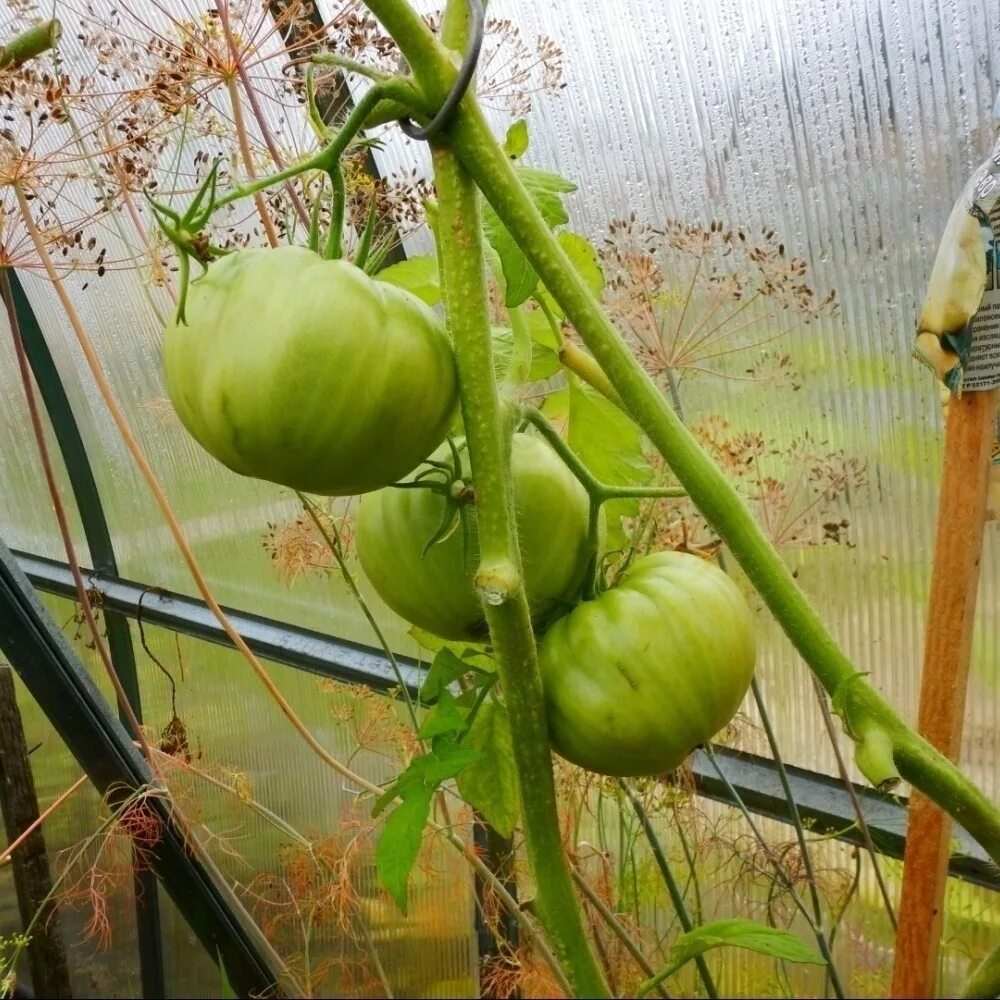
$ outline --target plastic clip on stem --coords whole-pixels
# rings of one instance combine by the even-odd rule
[[[399,124],[404,133],[411,138],[421,141],[426,141],[438,133],[448,125],[458,106],[472,82],[475,74],[482,45],[485,25],[485,14],[482,0],[468,0],[470,19],[467,47],[453,87],[430,122],[425,126],[418,126],[407,118],[400,119]]]

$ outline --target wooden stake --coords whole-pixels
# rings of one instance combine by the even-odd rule
[[[918,731],[950,760],[957,760],[961,744],[991,459],[999,390],[968,392],[948,403],[946,444],[925,635],[925,646],[918,719]],[[915,790],[910,799],[899,917],[891,996],[897,998],[933,998],[936,984],[951,831],[950,817]]]

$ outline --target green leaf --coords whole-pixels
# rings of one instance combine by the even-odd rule
[[[448,690],[443,690],[433,711],[428,714],[421,725],[418,735],[423,739],[428,739],[450,733],[463,733],[467,728],[467,724],[465,714],[461,712],[456,704],[456,700]]]
[[[826,965],[825,959],[793,933],[741,918],[731,918],[711,922],[696,928],[678,938],[671,952],[671,965],[680,960],[689,961],[711,949],[726,946],[739,948],[793,963]]]
[[[587,239],[575,233],[565,231],[558,234],[557,239],[575,269],[595,297],[599,297],[604,288],[605,280],[596,250]],[[536,291],[537,297],[544,300],[555,316],[562,318],[564,314],[561,308],[541,284]]]
[[[490,205],[484,202],[483,211],[483,223],[488,242],[499,255],[505,289],[505,305],[511,307],[521,304],[532,294],[538,282],[538,275],[522,253],[511,235]],[[527,192],[549,226],[553,228],[566,223],[568,218],[562,199],[563,194],[576,190],[576,186],[558,175],[536,169],[519,166],[515,169]]]
[[[511,733],[505,705],[491,698],[482,705],[462,745],[480,751],[480,758],[461,772],[457,780],[458,789],[466,801],[483,815],[487,822],[506,838],[511,836],[519,818],[519,797],[517,772],[514,760]]]
[[[559,341],[557,335],[544,312],[532,301],[531,307],[525,305],[525,323],[534,341],[540,345],[550,349],[554,352],[559,348]]]
[[[519,159],[528,149],[529,142],[528,127],[525,119],[519,119],[510,126],[507,131],[504,144],[504,150],[508,157],[513,160]]]
[[[376,279],[407,290],[431,306],[437,305],[441,300],[441,292],[436,257],[427,255],[410,258],[383,269],[375,274]]]
[[[445,734],[434,738],[430,752],[413,758],[408,766],[373,804],[372,815],[376,817],[397,797],[405,799],[417,789],[425,787],[436,788],[442,781],[453,778],[478,757],[478,751],[461,746],[452,736]]]
[[[557,423],[564,415],[568,420],[568,443],[583,462],[598,479],[610,485],[645,485],[652,479],[652,470],[643,452],[641,433],[636,425],[617,407],[595,390],[575,377],[569,377],[568,389],[552,394],[546,399],[543,409]],[[637,515],[639,504],[634,500],[614,500],[604,505],[607,522],[606,549],[611,552],[622,548],[627,541],[620,519]]]
[[[503,276],[504,301],[506,306],[513,307],[525,301],[532,293],[538,281],[537,274],[517,246],[513,238],[489,206],[484,207],[484,224],[488,241],[498,256]]]
[[[532,359],[527,381],[540,381],[551,377],[561,370],[561,364],[555,351],[540,344],[533,337],[532,344]],[[506,371],[512,357],[514,345],[514,335],[510,327],[494,327],[492,330],[495,367],[498,377]]]
[[[436,655],[443,649],[447,649],[457,656],[462,656],[476,652],[481,653],[481,650],[474,650],[468,643],[445,640],[431,633],[413,626],[407,632],[421,648]],[[464,432],[459,419],[456,432],[460,434]]]
[[[449,734],[435,737],[430,752],[413,759],[408,767],[375,803],[372,816],[376,816],[397,796],[401,801],[388,816],[381,829],[375,849],[375,860],[380,883],[393,896],[403,913],[407,913],[407,885],[409,874],[418,855],[423,831],[427,821],[434,792],[443,781],[453,778],[480,758],[480,750],[460,746]]]
[[[401,802],[387,818],[379,835],[375,850],[375,861],[380,884],[392,895],[403,914],[407,914],[407,890],[409,874],[418,856],[433,797],[433,788],[421,788]]]
[[[569,222],[569,217],[563,203],[563,195],[576,191],[576,184],[556,174],[528,167],[520,166],[515,168],[519,178],[547,224],[552,228]]]
[[[437,700],[455,680],[471,670],[472,666],[457,655],[451,648],[443,647],[437,652],[420,690],[420,700],[425,703],[431,703]]]

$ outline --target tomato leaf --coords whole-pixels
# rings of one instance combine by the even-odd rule
[[[372,816],[376,816],[396,797],[402,800],[391,812],[382,826],[375,849],[376,867],[380,883],[394,898],[405,916],[407,909],[407,885],[410,872],[418,856],[434,793],[441,782],[455,777],[479,758],[480,751],[460,745],[448,734],[434,737],[431,751],[412,760],[407,768],[375,803]]]
[[[392,895],[403,914],[407,913],[407,890],[409,875],[419,853],[424,828],[427,822],[434,790],[430,788],[420,788],[403,800],[387,818],[379,835],[375,850],[375,861],[380,884]]]
[[[505,705],[492,698],[482,705],[462,745],[480,751],[480,757],[461,772],[457,779],[458,788],[464,799],[480,813],[505,839],[510,837],[519,819],[519,790],[511,733]]]
[[[441,692],[436,706],[425,718],[417,734],[423,739],[428,739],[450,733],[464,733],[467,727],[466,716],[459,708],[453,695],[446,689]]]
[[[597,478],[610,485],[644,485],[652,479],[652,470],[643,452],[641,433],[636,425],[616,406],[595,390],[578,379],[570,375],[568,388],[552,394],[546,399],[543,410],[557,424],[568,420],[568,444]],[[636,500],[615,500],[604,505],[607,522],[606,549],[611,552],[622,548],[627,541],[620,519],[637,515],[639,506]]]
[[[480,650],[468,649],[463,657],[457,656],[451,647],[443,646],[437,653],[421,687],[420,696],[421,701],[428,704],[432,703],[447,693],[447,688],[460,677],[471,672],[473,686],[478,688],[493,679],[493,672],[472,661],[472,657],[482,660],[484,655]]]
[[[604,274],[599,262],[597,251],[587,239],[576,233],[565,231],[558,234],[557,239],[570,260],[575,269],[595,296],[600,296],[605,284]],[[543,285],[539,284],[535,293],[539,299],[544,299],[545,303],[558,318],[562,318],[565,314]]]
[[[512,307],[518,305],[531,296],[538,282],[538,275],[525,257],[509,232],[491,206],[484,202],[483,209],[483,223],[488,242],[498,254],[505,284],[505,306]],[[576,190],[576,186],[558,175],[518,165],[515,169],[527,192],[549,226],[553,228],[566,223],[568,218],[562,199],[563,194]]]
[[[510,126],[507,131],[504,144],[504,149],[508,157],[513,160],[520,158],[527,150],[529,143],[528,126],[525,119],[519,119]]]
[[[528,375],[528,381],[540,381],[551,377],[562,368],[558,356],[554,350],[541,344],[533,337],[531,366]],[[506,371],[512,358],[514,346],[514,336],[510,327],[493,327],[492,331],[493,337],[493,347],[495,366],[498,376]]]
[[[441,302],[441,292],[436,257],[429,255],[410,258],[382,269],[374,276],[377,280],[391,284],[409,291],[431,307]]]
[[[557,174],[519,165],[515,168],[522,183],[546,222],[552,228],[569,222],[569,217],[563,202],[563,195],[573,192],[577,189],[576,184]]]
[[[465,642],[445,640],[416,626],[412,626],[407,632],[421,648],[436,655],[443,649],[447,649],[457,656],[462,656],[476,652],[481,653],[481,650],[475,650]],[[459,423],[459,432],[464,431],[460,423]]]
[[[825,965],[826,961],[819,953],[807,945],[796,935],[787,931],[742,918],[731,918],[710,922],[681,935],[677,940],[671,952],[671,964],[681,961],[689,961],[711,949],[726,946],[739,948],[793,963]]]
[[[533,340],[540,345],[550,349],[554,352],[558,349],[559,343],[557,335],[544,312],[533,302],[530,307],[525,305],[525,321]]]

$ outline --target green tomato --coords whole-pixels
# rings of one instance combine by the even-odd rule
[[[468,531],[458,530],[423,553],[423,549],[444,521],[447,500],[441,495],[426,489],[389,488],[364,497],[357,513],[355,542],[363,571],[386,604],[411,623],[444,639],[483,642],[489,638],[483,610],[473,584],[479,557],[478,539],[474,503],[464,507]],[[534,436],[518,432],[512,441],[512,475],[518,537],[522,555],[526,594],[535,622],[542,624],[575,601],[583,582],[588,558],[587,541],[589,501],[584,489],[547,443]],[[431,458],[451,462],[451,452],[445,446]],[[460,455],[468,469],[463,446]]]
[[[576,608],[553,625],[541,642],[539,654],[550,736],[556,752],[577,765],[599,773],[618,776],[654,775],[674,770],[696,746],[710,739],[732,719],[749,688],[757,656],[753,615],[738,587],[721,569],[693,555],[662,551],[637,560],[615,587]]]
[[[316,494],[351,495],[381,488],[407,474],[443,441],[457,401],[457,377],[451,345],[436,315],[410,292],[375,281],[347,261],[326,260],[306,248],[287,246],[276,249],[246,249],[221,258],[191,285],[186,308],[187,325],[172,324],[165,332],[163,354],[166,385],[176,411],[187,430],[215,458],[238,473]]]

